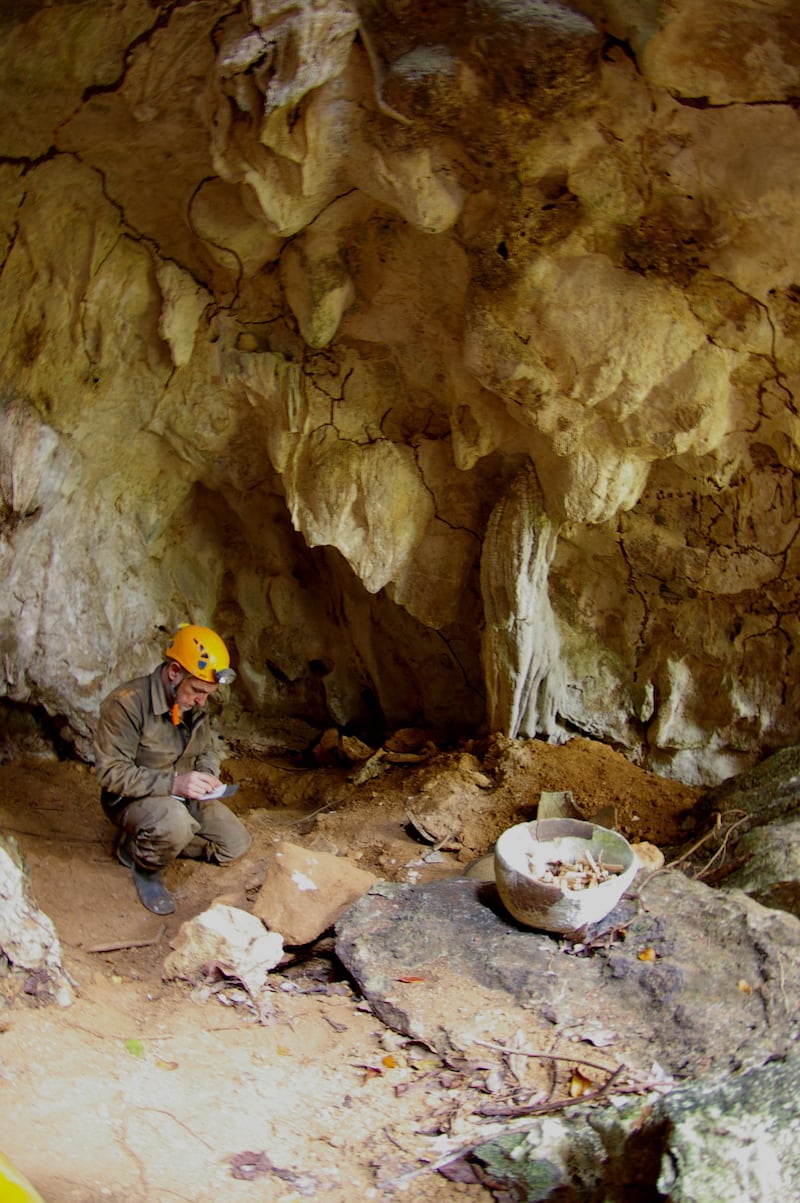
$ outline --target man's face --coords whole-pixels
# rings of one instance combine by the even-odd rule
[[[217,691],[218,687],[217,683],[206,682],[187,674],[181,667],[171,663],[169,667],[169,677],[175,688],[175,700],[183,711],[188,711],[194,706],[204,707],[209,697]]]
[[[218,687],[216,683],[211,683],[200,680],[191,676],[187,676],[179,684],[176,691],[176,699],[182,710],[188,710],[195,706],[204,707],[209,697],[216,692]]]

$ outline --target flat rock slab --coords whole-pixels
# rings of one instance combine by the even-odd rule
[[[517,924],[503,909],[494,883],[459,878],[420,885],[379,882],[338,920],[336,953],[356,981],[377,1017],[397,1031],[426,1044],[443,1055],[487,1056],[487,1044],[580,1057],[575,1046],[580,1043],[585,1057],[613,1068],[622,1062],[637,1077],[693,1078],[706,1071],[751,1067],[783,1052],[796,1036],[800,998],[800,919],[763,907],[743,894],[714,890],[671,870],[649,880],[642,873],[633,885],[643,884],[642,900],[627,895],[606,920],[589,931],[583,946]]]

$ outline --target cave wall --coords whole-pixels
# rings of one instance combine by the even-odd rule
[[[209,622],[229,641],[241,676],[219,718],[227,738],[255,748],[307,739],[328,723],[366,732],[413,722],[561,740],[578,731],[615,744],[643,765],[691,782],[713,782],[800,738],[798,607],[800,419],[800,21],[793,0],[666,0],[438,0],[249,0],[80,0],[64,4],[25,0],[0,14],[0,696],[54,716],[85,755],[100,699],[119,678],[151,668],[177,621]]]

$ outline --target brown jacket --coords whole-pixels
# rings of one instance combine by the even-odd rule
[[[102,703],[94,741],[96,774],[102,787],[102,804],[109,812],[135,798],[171,794],[174,774],[197,770],[219,776],[219,762],[213,750],[209,716],[201,707],[195,707],[184,715],[180,725],[173,725],[159,665],[149,676],[138,678],[117,687]]]

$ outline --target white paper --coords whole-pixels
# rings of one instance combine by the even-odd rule
[[[196,801],[203,801],[223,798],[231,796],[237,792],[239,787],[238,784],[222,784],[215,790],[202,796],[200,799],[193,799]],[[182,801],[189,800],[185,796],[177,795],[171,795]]]

